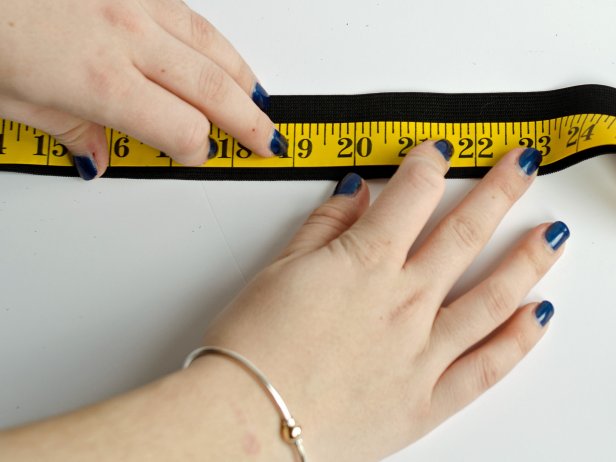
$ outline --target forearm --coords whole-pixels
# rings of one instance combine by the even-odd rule
[[[293,452],[280,438],[280,421],[275,409],[265,393],[249,375],[239,367],[222,358],[210,357],[198,360],[187,370],[173,374],[144,387],[94,406],[47,421],[0,433],[0,459],[16,462],[45,460],[49,462],[96,461],[112,460],[117,461],[197,461],[210,460],[293,461]]]

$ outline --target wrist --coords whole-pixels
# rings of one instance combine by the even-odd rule
[[[267,394],[249,372],[227,358],[214,356],[207,356],[198,359],[187,369],[177,373],[169,378],[173,388],[182,398],[183,408],[193,424],[195,437],[192,442],[196,454],[202,454],[213,460],[237,460],[294,462],[296,457],[291,447],[283,441],[281,435],[280,418],[274,405]]]

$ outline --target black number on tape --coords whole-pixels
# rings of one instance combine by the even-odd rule
[[[236,152],[236,155],[238,158],[245,159],[249,158],[252,154],[252,152],[247,148],[240,143],[238,143],[239,148]]]
[[[459,155],[459,158],[472,158],[474,157],[474,153],[472,152],[472,148],[474,144],[473,140],[469,138],[463,138],[459,141],[459,145],[463,147],[463,148]]]
[[[219,158],[224,159],[228,159],[230,158],[229,153],[229,139],[225,139],[221,141],[219,140],[215,140],[218,142],[219,146]]]
[[[522,138],[519,143],[520,146],[524,147],[529,148],[533,147],[534,143],[534,141],[530,138]]]
[[[115,141],[113,149],[114,153],[117,157],[124,158],[128,156],[130,152],[129,145],[128,147],[129,138],[125,136]]]
[[[367,157],[372,153],[373,145],[372,141],[371,139],[367,137],[363,137],[358,140],[357,145],[357,152],[359,156],[363,157]]]
[[[551,141],[551,137],[546,135],[544,135],[538,139],[538,146],[542,152],[542,156],[546,156],[551,152],[551,148],[549,145]]]
[[[398,156],[399,157],[405,157],[413,146],[414,142],[412,138],[408,137],[403,137],[399,139],[398,143],[403,146],[401,150],[399,151]]]
[[[581,134],[581,136],[585,141],[590,141],[593,135],[594,128],[596,127],[596,124],[594,124],[590,126]]]
[[[68,153],[68,148],[62,144],[58,142],[52,138],[54,149],[52,149],[51,154],[56,157],[63,157],[67,155]]]
[[[348,158],[353,156],[352,148],[353,140],[350,138],[343,138],[338,141],[338,145],[342,146],[342,149],[339,151],[338,156],[340,158]]]
[[[569,147],[576,146],[579,140],[583,139],[586,141],[590,141],[593,135],[594,130],[596,126],[596,123],[590,126],[580,134],[580,127],[575,126],[571,128],[568,132],[570,136],[566,146]]]
[[[483,146],[483,149],[478,153],[478,157],[481,158],[493,158],[493,152],[487,152],[487,150],[491,148],[493,145],[493,140],[489,138],[485,137],[487,138],[480,138],[477,143],[479,146]]]
[[[38,156],[45,156],[47,155],[43,152],[45,141],[45,137],[44,135],[40,135],[35,137],[37,141],[37,152],[33,155]]]
[[[309,139],[301,139],[298,143],[298,149],[300,150],[298,153],[298,157],[304,159],[304,158],[308,158],[312,153],[313,149],[313,144],[311,140]]]

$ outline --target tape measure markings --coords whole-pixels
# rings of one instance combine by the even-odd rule
[[[518,146],[535,147],[543,152],[545,158],[539,173],[551,173],[590,157],[616,150],[616,90],[610,87],[587,85],[546,92],[478,94],[438,94],[418,93],[341,96],[274,96],[270,113],[278,128],[289,140],[290,151],[285,158],[259,158],[217,127],[213,127],[212,136],[219,145],[219,156],[202,167],[183,167],[164,154],[116,130],[108,129],[110,165],[107,176],[137,178],[232,179],[335,179],[352,169],[369,178],[391,175],[410,149],[426,139],[448,138],[456,148],[449,177],[480,177],[509,150]],[[68,150],[48,135],[21,124],[3,120],[0,136],[0,170],[75,176]]]

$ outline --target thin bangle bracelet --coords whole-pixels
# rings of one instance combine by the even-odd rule
[[[231,358],[250,371],[270,395],[273,400],[276,407],[281,418],[281,432],[284,441],[295,448],[299,462],[307,462],[302,439],[302,429],[296,422],[278,391],[258,368],[247,359],[241,355],[233,351],[224,348],[209,346],[205,346],[195,350],[188,355],[183,365],[183,369],[187,368],[197,359],[208,354],[215,354]]]

